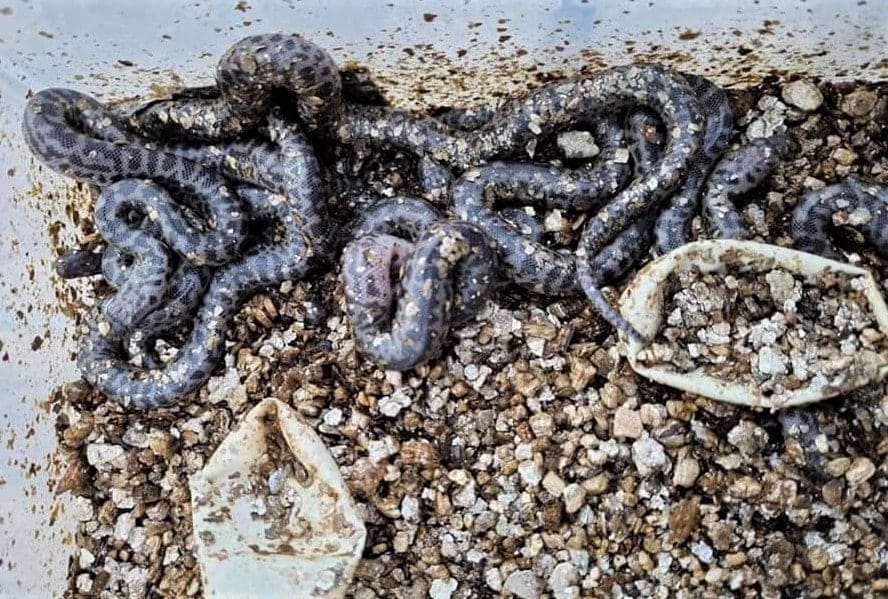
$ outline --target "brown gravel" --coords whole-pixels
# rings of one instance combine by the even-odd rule
[[[876,377],[882,362],[881,356],[886,350],[886,335],[880,330],[864,292],[868,283],[864,278],[841,272],[826,271],[814,277],[804,277],[780,268],[732,273],[702,273],[697,269],[671,274],[666,281],[665,323],[651,344],[639,353],[639,360],[646,365],[667,365],[677,373],[699,372],[722,380],[755,386],[777,406],[785,405],[790,393],[804,387],[817,391],[844,388],[849,381],[867,381]]]
[[[442,358],[404,374],[380,372],[355,353],[336,271],[260,294],[243,308],[230,335],[226,365],[196,396],[175,407],[146,414],[128,414],[77,382],[62,386],[54,395],[60,449],[71,464],[58,489],[74,495],[79,526],[66,597],[175,597],[200,595],[199,573],[192,552],[188,477],[198,470],[237,420],[262,397],[275,396],[292,405],[323,435],[364,514],[368,530],[367,548],[350,593],[355,597],[570,597],[877,596],[888,591],[888,477],[888,386],[874,385],[801,411],[773,414],[718,403],[665,388],[636,377],[622,357],[615,336],[582,300],[549,300],[509,292],[456,334]],[[823,101],[797,108],[782,101],[782,82],[772,80],[760,88],[731,93],[740,130],[786,130],[801,146],[766,187],[744,199],[743,215],[760,240],[789,246],[787,216],[802,191],[837,181],[849,173],[888,182],[888,86],[838,86],[811,80]],[[387,194],[411,192],[413,183],[406,159],[392,152],[327,161],[338,171],[369,177],[373,188]],[[842,231],[850,261],[870,267],[884,285],[887,269],[850,231]],[[364,202],[358,190],[337,195],[336,208],[348,211]],[[803,85],[786,96],[797,99]]]

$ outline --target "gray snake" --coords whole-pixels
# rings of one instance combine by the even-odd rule
[[[345,249],[342,259],[342,275],[348,310],[353,322],[356,339],[363,352],[384,367],[400,370],[411,368],[427,360],[439,352],[451,326],[458,326],[473,317],[484,302],[494,281],[497,267],[496,255],[490,239],[470,223],[445,221],[434,207],[422,200],[411,198],[395,198],[379,202],[362,216],[354,230],[355,238]],[[393,271],[402,271],[400,283],[403,293],[397,298],[392,285]]]
[[[727,146],[732,122],[724,95],[708,81],[650,65],[611,68],[592,78],[552,83],[495,110],[455,111],[439,119],[343,100],[342,82],[332,59],[322,49],[298,36],[274,34],[244,38],[225,53],[218,67],[216,88],[187,90],[172,98],[112,112],[85,95],[68,90],[45,90],[28,102],[23,129],[31,151],[55,171],[103,188],[95,217],[109,246],[100,260],[95,252],[74,253],[60,261],[60,273],[71,276],[96,272],[98,262],[118,292],[105,303],[78,361],[85,378],[113,399],[141,408],[166,405],[204,383],[221,357],[228,322],[246,297],[260,287],[302,278],[321,262],[332,260],[346,236],[339,233],[329,217],[312,141],[350,145],[363,142],[404,149],[416,156],[425,192],[440,191],[458,220],[446,220],[430,206],[411,199],[384,202],[366,213],[351,233],[341,261],[347,307],[360,349],[382,366],[406,370],[438,353],[450,328],[473,316],[498,278],[546,295],[586,293],[609,322],[630,334],[635,332],[605,300],[598,289],[637,261],[657,234],[662,249],[682,243],[699,195],[716,206],[752,168],[774,160],[718,159]],[[572,168],[516,161],[556,133],[575,126],[594,129],[603,151],[596,163]],[[528,204],[586,215],[577,250],[549,248],[538,220],[516,206]],[[615,158],[627,143],[623,122],[642,110],[651,113],[646,126],[660,129],[660,137],[647,144],[629,127],[636,165],[634,181],[628,163]],[[173,360],[164,364],[153,352],[153,339],[187,327],[193,319],[190,335]],[[276,233],[249,237],[251,222],[274,220]],[[143,349],[140,368],[127,361],[127,346],[134,342]],[[721,164],[728,185],[713,185]],[[711,209],[706,213],[717,230],[721,213]],[[512,208],[493,207],[498,198],[513,202]],[[401,297],[392,290],[392,277],[400,278]]]
[[[839,251],[830,241],[829,234],[834,224],[834,217],[843,214],[846,225],[859,229],[866,241],[884,258],[888,258],[888,185],[869,183],[853,176],[840,183],[810,191],[801,198],[792,215],[791,234],[798,249],[837,260],[841,255]]]
[[[48,89],[37,93],[28,102],[24,112],[23,127],[24,139],[33,153],[50,168],[72,178],[102,187],[123,179],[134,178],[150,179],[188,194],[194,200],[192,208],[204,217],[204,227],[197,227],[194,217],[177,204],[168,204],[158,218],[158,225],[163,231],[165,242],[192,262],[199,264],[219,264],[229,261],[236,255],[244,236],[244,222],[241,203],[221,175],[192,161],[134,144],[118,143],[81,132],[83,128],[90,130],[90,119],[114,123],[113,117],[93,98],[72,90]],[[115,127],[106,125],[104,135],[130,139]]]
[[[215,272],[201,301],[190,336],[173,361],[160,368],[147,369],[134,367],[125,360],[123,345],[127,331],[113,326],[102,328],[103,321],[92,327],[86,346],[78,357],[79,366],[85,378],[104,393],[126,404],[141,408],[150,408],[167,404],[191,391],[208,378],[224,350],[225,334],[231,318],[245,299],[260,288],[304,277],[313,266],[313,254],[304,234],[304,227],[295,208],[296,202],[263,189],[257,189],[249,193],[240,192],[251,204],[251,212],[274,216],[279,230],[273,240],[261,242]],[[301,181],[300,198],[306,201],[322,201],[318,166],[310,145],[305,141],[301,153],[291,155],[290,168],[297,171]]]

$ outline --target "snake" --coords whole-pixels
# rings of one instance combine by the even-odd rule
[[[64,277],[101,270],[118,292],[104,303],[77,361],[86,379],[108,396],[138,409],[164,406],[202,385],[220,359],[229,322],[246,297],[262,286],[303,278],[320,264],[333,262],[339,248],[348,240],[340,261],[347,308],[358,348],[380,366],[401,370],[416,367],[439,353],[451,329],[472,317],[501,279],[546,296],[585,293],[610,323],[631,335],[635,330],[604,300],[599,286],[626,270],[658,238],[662,245],[681,243],[705,181],[704,207],[716,205],[743,185],[724,173],[770,164],[771,155],[745,159],[729,154],[716,164],[729,139],[733,121],[722,91],[706,80],[653,65],[614,67],[589,78],[550,83],[492,109],[449,110],[435,117],[422,117],[387,106],[374,95],[365,103],[362,78],[341,73],[325,50],[298,35],[268,34],[243,38],[228,49],[217,64],[215,87],[184,89],[170,97],[110,110],[88,96],[69,90],[44,90],[29,102],[23,128],[31,148],[50,168],[103,189],[96,207],[97,222],[108,246],[102,255],[88,248],[62,258],[56,268]],[[359,217],[345,236],[332,224],[312,143],[391,145],[416,156],[422,193],[449,205],[448,214],[417,198],[385,199]],[[592,129],[602,150],[598,161],[575,168],[525,161],[555,134],[574,127]],[[546,246],[546,232],[529,205],[582,215],[585,220],[577,251]],[[156,339],[190,326],[192,330],[176,355],[165,363],[152,348]],[[636,178],[625,154],[628,117]],[[641,125],[657,132],[649,141],[637,140]],[[139,366],[128,358],[134,343],[143,357]],[[220,229],[232,239],[218,239]]]
[[[841,259],[841,253],[830,240],[830,232],[834,225],[834,217],[843,214],[847,224],[859,230],[865,239],[880,256],[888,258],[888,185],[868,182],[856,176],[849,176],[842,182],[810,191],[803,196],[793,211],[790,232],[797,249],[833,259]]]
[[[176,153],[166,151],[147,143],[136,143],[134,135],[113,124],[115,119],[97,101],[76,91],[51,89],[36,94],[26,107],[23,129],[31,150],[49,167],[71,177],[105,188],[95,211],[103,233],[116,249],[132,259],[129,276],[123,277],[118,293],[103,305],[99,320],[92,324],[77,361],[84,378],[109,397],[140,409],[166,405],[198,387],[207,379],[220,358],[227,324],[245,298],[258,288],[302,277],[312,268],[328,234],[319,168],[309,141],[290,124],[268,117],[275,146],[260,141],[227,147],[214,169]],[[190,337],[171,363],[161,365],[149,354],[139,368],[127,361],[126,345],[135,334],[146,349],[158,335],[180,324],[197,296],[201,298]],[[278,216],[279,235],[238,255],[246,225],[242,202],[249,200]],[[166,185],[188,194],[195,206],[222,214],[215,221],[217,225],[236,218],[227,232],[238,231],[237,242],[226,248],[223,235],[212,236],[195,226],[195,216],[171,200]],[[203,284],[194,271],[181,270],[178,278],[171,275],[168,246],[193,266],[218,265],[203,295],[199,294]],[[232,191],[221,170],[239,180],[268,185],[260,202],[248,193]]]
[[[455,128],[440,120],[386,107],[346,104],[335,131],[340,141],[351,144],[362,142],[389,145],[410,151],[418,156],[425,156],[463,172],[491,159],[514,157],[526,153],[539,141],[578,122],[634,104],[648,104],[663,115],[676,130],[678,147],[691,143],[692,154],[700,143],[699,132],[702,128],[702,115],[696,102],[685,100],[691,93],[684,82],[676,79],[667,69],[654,65],[633,65],[608,69],[590,78],[571,80],[544,85],[524,97],[505,102],[493,115],[473,129]],[[687,160],[681,160],[679,174],[684,172]]]
[[[534,200],[558,206],[546,196],[556,195],[551,186],[539,185],[546,179],[545,166],[498,162],[474,166],[492,159],[517,156],[558,131],[600,115],[638,105],[651,107],[663,121],[669,134],[666,147],[655,171],[636,181],[607,202],[587,224],[580,245],[590,259],[635,218],[653,207],[677,186],[701,144],[704,116],[689,84],[669,71],[655,65],[610,68],[591,78],[545,85],[526,96],[507,102],[488,120],[473,130],[456,129],[434,118],[424,118],[378,106],[346,106],[336,134],[344,143],[366,142],[392,145],[425,156],[463,172],[454,184],[451,198],[457,218],[477,224],[500,246],[507,245],[501,255],[516,283],[531,290],[546,293],[576,293],[577,277],[571,257],[548,248],[532,246],[506,223],[493,219],[484,201],[485,193],[532,196]],[[579,262],[579,280],[588,296],[599,308],[607,306],[581,254]],[[604,312],[605,318],[623,329],[630,328],[612,308]],[[560,169],[550,174],[563,178],[564,172]]]
[[[244,301],[258,289],[304,278],[315,267],[314,250],[304,232],[305,227],[299,213],[299,206],[305,204],[320,205],[324,200],[320,171],[311,143],[302,135],[291,137],[287,169],[302,183],[295,191],[297,198],[280,195],[263,188],[255,188],[251,191],[240,190],[240,196],[249,203],[254,214],[275,217],[276,232],[248,248],[241,256],[215,270],[200,301],[189,337],[172,360],[158,368],[136,367],[126,359],[125,343],[127,332],[101,321],[91,325],[85,346],[78,356],[79,367],[85,379],[106,395],[125,405],[141,409],[157,408],[169,404],[194,390],[207,380],[218,363],[224,350],[225,334],[232,318]]]
[[[704,215],[717,238],[730,239],[739,239],[745,235],[745,229],[739,213],[732,202],[732,198],[756,188],[776,171],[781,159],[789,150],[789,144],[783,136],[776,135],[768,138],[755,138],[727,153],[714,167],[707,182],[701,201]]]
[[[316,257],[329,258],[338,239],[331,222],[327,203],[319,200],[316,196],[302,193],[301,188],[306,184],[302,159],[308,140],[300,126],[287,120],[277,107],[266,115],[266,124],[263,128],[264,137],[212,144],[181,143],[177,144],[148,144],[148,147],[155,148],[193,161],[216,170],[230,179],[262,188],[290,199],[304,226],[304,233]]]
[[[616,119],[609,119],[598,126],[598,138],[602,148],[599,162],[588,167],[569,169],[545,165],[499,161],[466,171],[453,185],[451,196],[454,211],[458,218],[475,224],[496,242],[505,272],[514,283],[536,293],[547,295],[573,295],[580,292],[577,282],[575,261],[572,254],[549,247],[540,241],[527,238],[520,229],[496,212],[493,205],[497,199],[507,199],[511,202],[532,203],[547,209],[557,208],[584,211],[596,208],[622,186],[629,173],[629,163],[617,161],[614,156],[626,146],[622,125]]]
[[[439,353],[451,327],[460,325],[473,317],[486,299],[496,276],[497,262],[491,241],[476,227],[467,222],[441,220],[441,214],[430,204],[417,198],[395,198],[378,202],[364,214],[355,226],[356,237],[346,246],[342,258],[342,275],[347,311],[352,321],[356,343],[366,355],[382,367],[398,370],[413,368],[427,361]],[[396,296],[393,284],[393,273],[401,273],[399,284],[401,293]]]
[[[225,180],[219,173],[173,154],[148,149],[132,142],[132,135],[125,133],[112,114],[92,97],[74,90],[51,88],[36,93],[26,104],[22,129],[24,138],[32,153],[49,168],[64,175],[95,186],[105,187],[123,179],[148,179],[179,191],[191,199],[188,207],[171,202],[157,217],[157,226],[162,229],[165,243],[193,263],[215,265],[226,262],[235,257],[245,236],[245,221],[241,204]],[[96,122],[104,123],[104,132],[99,134],[94,126]]]
[[[659,253],[664,254],[677,248],[687,242],[690,223],[696,211],[699,197],[715,163],[728,148],[734,125],[733,115],[727,96],[723,90],[706,78],[688,73],[682,73],[701,105],[705,118],[705,128],[702,146],[691,162],[684,182],[657,217],[655,228],[656,248]]]
[[[297,118],[307,133],[328,125],[336,120],[342,103],[342,79],[333,58],[322,48],[299,35],[275,33],[249,36],[238,41],[223,54],[216,68],[216,88],[185,90],[177,96],[148,103],[128,115],[127,121],[135,130],[158,139],[182,138],[209,142],[234,138],[249,133],[259,125],[271,107],[275,94],[283,95],[286,104],[295,105]]]

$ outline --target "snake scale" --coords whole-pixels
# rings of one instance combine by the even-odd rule
[[[225,334],[240,305],[257,289],[299,279],[340,257],[346,304],[359,349],[382,367],[404,370],[422,364],[441,350],[451,327],[472,319],[494,289],[509,283],[543,295],[586,294],[606,319],[628,335],[638,335],[599,291],[655,246],[663,252],[685,243],[698,203],[716,236],[741,237],[744,233],[730,200],[772,174],[786,146],[782,139],[754,140],[728,152],[734,124],[725,93],[706,79],[652,65],[614,67],[589,78],[554,82],[494,109],[455,110],[435,118],[354,100],[344,92],[342,76],[328,52],[298,35],[266,34],[240,39],[220,58],[214,88],[187,88],[167,99],[109,109],[82,92],[52,88],[33,95],[24,111],[23,134],[33,154],[55,171],[100,188],[94,217],[107,247],[74,251],[59,260],[58,274],[70,278],[101,273],[117,291],[100,306],[77,362],[85,378],[107,396],[138,409],[165,406],[195,390],[211,375],[225,349]],[[416,158],[421,192],[445,205],[443,209],[416,197],[384,198],[348,225],[331,218],[316,149],[318,143],[396,148]],[[526,159],[560,132],[573,129],[591,131],[601,151],[595,161],[572,166]],[[839,197],[869,207],[873,194],[853,183],[796,212],[802,228],[821,239]],[[581,224],[571,246],[556,248],[540,213],[562,211]],[[162,359],[154,349],[156,339],[188,332],[173,358]],[[873,228],[868,237],[879,245],[883,238]]]

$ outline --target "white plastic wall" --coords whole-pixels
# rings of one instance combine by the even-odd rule
[[[0,2],[0,172],[2,192],[0,199],[0,402],[0,596],[61,596],[75,523],[64,498],[55,498],[51,492],[59,473],[54,464],[54,417],[45,401],[52,387],[78,376],[71,360],[73,325],[59,312],[55,292],[62,284],[52,276],[49,225],[56,221],[68,223],[63,199],[48,194],[64,190],[67,182],[44,170],[36,171],[20,137],[20,119],[27,91],[52,86],[76,87],[104,99],[147,93],[152,85],[210,84],[216,59],[235,39],[258,32],[296,31],[321,43],[340,61],[353,60],[371,67],[397,103],[468,104],[533,85],[536,72],[572,71],[583,65],[614,65],[639,60],[658,60],[714,76],[720,83],[744,85],[773,72],[837,79],[888,80],[888,12],[881,1],[817,0],[760,1],[734,0],[447,1],[383,0],[198,1],[156,0],[8,0]],[[71,242],[71,225],[61,233]]]

